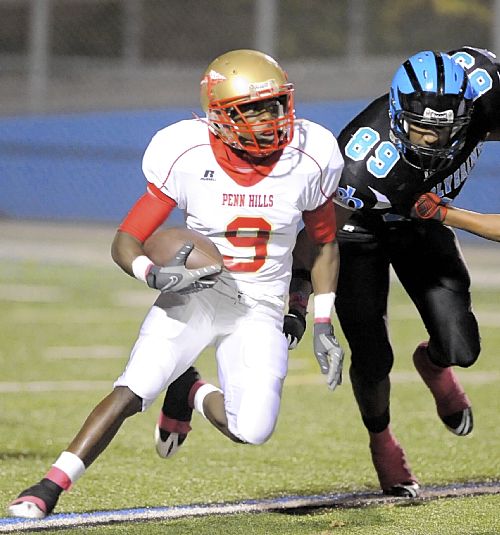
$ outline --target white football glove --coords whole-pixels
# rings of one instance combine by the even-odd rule
[[[338,386],[342,384],[342,373],[344,353],[335,336],[332,323],[319,322],[314,324],[313,339],[314,349],[315,355],[320,367],[321,373],[326,375],[328,388],[333,391]]]

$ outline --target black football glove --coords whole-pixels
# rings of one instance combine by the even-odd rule
[[[177,253],[169,265],[162,267],[155,265],[152,266],[146,276],[146,281],[149,287],[160,290],[162,292],[175,292],[181,294],[186,294],[210,288],[216,283],[216,279],[206,279],[205,277],[211,276],[221,272],[222,266],[217,264],[197,269],[188,269],[185,265],[188,257],[194,247],[194,243],[186,243]]]
[[[304,334],[306,327],[306,320],[304,315],[299,312],[295,310],[291,309],[284,317],[283,331],[288,342],[288,348],[293,349],[297,346]]]

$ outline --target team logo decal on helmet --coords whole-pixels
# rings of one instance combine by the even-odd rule
[[[453,158],[464,145],[473,107],[473,91],[464,69],[446,54],[432,51],[422,51],[411,57],[400,66],[393,79],[390,90],[389,114],[391,121],[391,138],[400,152],[408,163],[425,171],[427,175],[446,169],[452,163]],[[426,129],[448,129],[445,143],[434,146],[422,146],[411,142],[409,135],[410,124]]]
[[[226,81],[226,77],[214,70],[209,71],[211,72],[206,73],[200,83],[201,86],[203,91],[205,87],[205,90],[208,94],[212,92],[213,85]]]
[[[209,127],[224,143],[257,156],[266,156],[287,146],[292,139],[294,118],[293,85],[288,81],[286,73],[273,58],[260,52],[252,50],[235,50],[218,57],[209,65],[200,83],[202,109],[206,112]]]

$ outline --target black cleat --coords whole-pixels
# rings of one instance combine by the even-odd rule
[[[383,494],[396,497],[415,498],[419,496],[420,487],[418,483],[414,481],[407,481],[394,485],[387,489],[383,489]]]
[[[194,367],[190,367],[168,387],[158,421],[154,431],[156,450],[159,456],[163,458],[168,458],[175,454],[186,439],[191,428],[190,424],[193,410],[192,405],[192,398],[197,389],[204,384],[201,380],[198,372]],[[195,384],[197,388],[193,390]]]
[[[47,478],[43,478],[40,482],[25,490],[13,501],[8,505],[8,512],[10,516],[35,519],[43,519],[52,512],[58,500],[63,488]]]
[[[441,416],[441,419],[449,431],[453,433],[458,436],[463,436],[467,435],[472,432],[473,428],[473,415],[471,406],[447,416]]]

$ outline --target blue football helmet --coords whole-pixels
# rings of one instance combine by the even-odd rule
[[[397,70],[391,85],[389,99],[389,110],[392,139],[404,159],[413,166],[422,169],[427,176],[447,168],[452,162],[455,155],[464,146],[468,127],[471,119],[474,93],[464,69],[445,53],[430,51],[422,51],[409,58]],[[409,141],[409,123],[425,129],[449,129],[449,135],[446,142],[438,146],[421,146]]]

